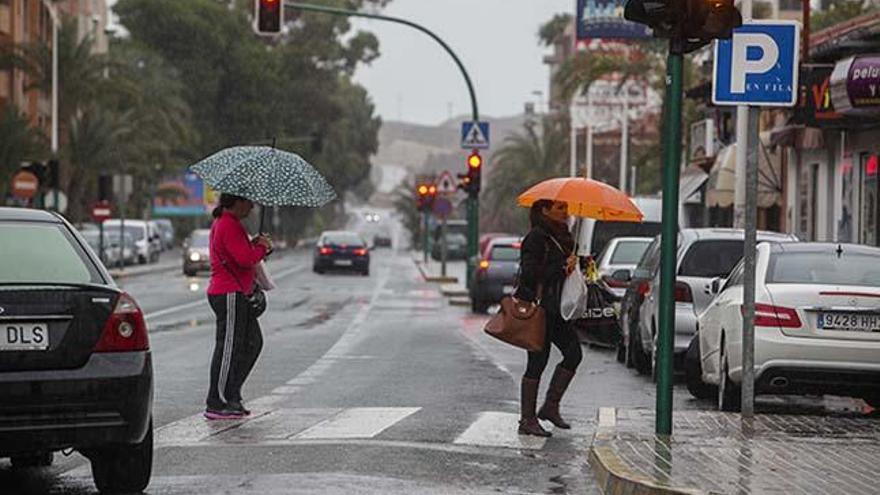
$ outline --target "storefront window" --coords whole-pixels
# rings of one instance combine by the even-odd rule
[[[864,179],[862,183],[862,188],[861,243],[871,245],[878,245],[877,238],[877,234],[878,220],[877,216],[878,210],[878,161],[876,156],[872,156],[867,153],[862,153],[859,158],[860,166]]]
[[[856,171],[849,160],[841,162],[842,192],[842,206],[841,215],[838,221],[838,240],[841,242],[858,242],[854,237],[853,220],[853,214],[856,210],[857,204],[857,197],[859,190],[855,186],[857,178]]]

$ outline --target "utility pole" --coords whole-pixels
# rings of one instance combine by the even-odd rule
[[[472,118],[473,122],[479,122],[479,113],[476,95],[472,81],[465,67],[460,59],[447,43],[436,34],[427,28],[412,21],[395,17],[311,4],[295,2],[289,0],[285,0],[285,6],[294,9],[348,17],[358,17],[384,21],[404,25],[417,30],[427,35],[440,45],[454,61],[464,79],[471,100]],[[474,269],[474,263],[478,255],[479,219],[479,193],[469,194],[467,202],[468,239],[466,280],[470,283]]]
[[[629,110],[629,88],[624,84],[623,91],[623,96],[622,105],[623,109],[621,131],[621,149],[619,179],[619,189],[625,193],[627,189],[628,154],[629,128],[629,120],[628,116]]]

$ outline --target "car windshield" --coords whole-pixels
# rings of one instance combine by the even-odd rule
[[[697,241],[690,246],[681,263],[679,270],[679,276],[700,277],[705,278],[726,277],[743,256],[743,240],[730,239],[732,240],[709,240]]]
[[[135,226],[125,226],[124,231],[126,235],[130,235],[135,241],[144,239],[145,235],[145,230],[143,227]],[[120,225],[112,225],[110,226],[105,226],[105,235],[110,236],[114,236],[118,237],[120,232]]]
[[[464,244],[468,241],[464,235],[456,233],[448,233],[446,236],[447,243],[456,244]]]
[[[610,262],[612,264],[637,264],[652,241],[648,239],[642,241],[622,241],[618,242],[614,251],[612,254]]]
[[[99,276],[82,250],[63,226],[56,224],[41,224],[13,223],[0,223],[0,283],[34,283],[38,284],[59,283],[102,283]]]
[[[501,246],[494,246],[491,251],[490,255],[490,259],[494,261],[518,261],[520,256],[520,250],[512,246],[503,245]]]
[[[767,278],[767,283],[785,284],[811,284],[834,285],[863,286],[880,286],[880,255],[863,253],[843,253],[839,258],[833,250],[822,252],[785,252],[776,254],[771,258]]]
[[[364,241],[358,236],[354,234],[335,234],[326,236],[324,243],[334,245],[360,246],[364,246]]]
[[[193,233],[191,241],[190,246],[197,248],[207,248],[209,244],[209,235],[206,231],[205,233]]]

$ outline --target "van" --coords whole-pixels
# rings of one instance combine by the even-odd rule
[[[135,242],[138,263],[143,264],[157,262],[159,259],[161,237],[154,223],[142,220],[130,219],[124,219],[124,226],[125,233],[131,236]],[[120,236],[120,229],[123,222],[119,219],[108,219],[103,223],[105,232],[105,236]]]
[[[610,240],[620,237],[646,237],[653,238],[661,233],[662,221],[662,199],[658,197],[632,197],[632,201],[642,212],[644,217],[641,223],[603,221],[591,219],[580,219],[580,234],[578,244],[578,256],[591,256],[595,257],[602,252]],[[678,216],[680,229],[688,227],[684,209],[680,204]],[[573,231],[579,229],[576,222]]]

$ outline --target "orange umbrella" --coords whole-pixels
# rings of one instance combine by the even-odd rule
[[[532,187],[518,197],[518,205],[525,207],[531,207],[537,200],[548,200],[564,202],[568,205],[568,213],[573,216],[590,218],[607,221],[632,222],[641,222],[643,218],[642,212],[632,201],[627,194],[613,187],[598,181],[582,178],[567,177],[546,180]]]

